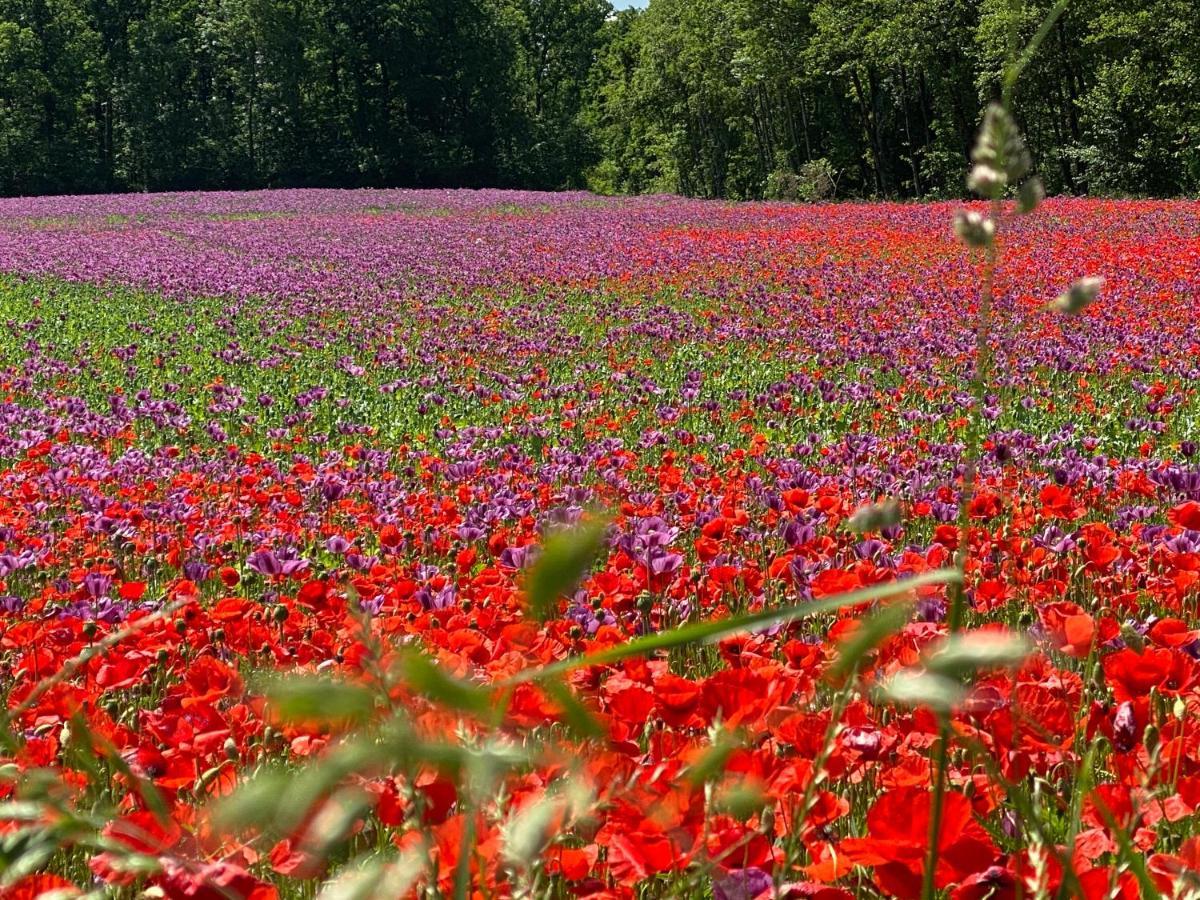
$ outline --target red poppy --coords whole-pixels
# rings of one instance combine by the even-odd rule
[[[913,787],[889,790],[875,802],[867,814],[867,837],[845,839],[838,846],[838,855],[850,863],[873,867],[878,887],[888,895],[908,900],[915,900],[921,896],[922,875],[928,855],[932,793],[922,788]],[[949,792],[945,795],[939,839],[939,862],[935,877],[936,887],[943,888],[962,882],[971,875],[986,871],[998,860],[999,853],[987,831],[976,821],[970,801],[961,794]]]
[[[1138,653],[1128,648],[1106,656],[1102,663],[1105,675],[1118,701],[1126,701],[1148,696],[1151,689],[1157,688],[1163,693],[1174,694],[1187,689],[1196,679],[1196,664],[1178,651],[1165,647],[1159,648],[1149,647]]]
[[[1188,501],[1169,510],[1168,515],[1169,521],[1181,528],[1200,531],[1200,502],[1194,501]]]

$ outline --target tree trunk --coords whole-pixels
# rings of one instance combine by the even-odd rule
[[[918,198],[923,193],[919,171],[916,159],[916,151],[913,143],[908,106],[908,81],[905,67],[901,64],[900,71],[902,90],[901,102],[907,145],[908,143],[909,159],[913,180],[915,194]]]

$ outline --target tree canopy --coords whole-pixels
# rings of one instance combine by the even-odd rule
[[[1032,33],[1051,0],[651,0],[646,10],[613,12],[607,0],[0,0],[0,190],[6,194],[321,185],[587,187],[606,192],[668,191],[710,197],[812,196],[921,197],[957,194],[981,103],[995,93],[1008,46]],[[1041,173],[1051,192],[1173,195],[1200,191],[1200,21],[1193,0],[1074,0],[1023,82],[1019,106]]]

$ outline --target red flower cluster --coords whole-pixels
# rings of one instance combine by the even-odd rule
[[[945,206],[718,207],[681,201],[557,199],[519,210],[421,194],[370,215],[318,191],[277,216],[253,218],[255,198],[135,199],[117,225],[79,203],[78,220],[40,232],[34,212],[11,213],[0,229],[0,262],[38,279],[4,284],[11,346],[0,373],[0,656],[11,737],[4,751],[5,846],[60,848],[0,877],[0,899],[140,885],[170,898],[310,897],[326,880],[359,878],[360,897],[469,886],[473,896],[705,897],[920,897],[934,840],[933,888],[956,900],[1048,895],[1127,897],[1200,883],[1200,624],[1200,475],[1196,439],[1200,209],[1194,204],[1054,202],[1010,232],[997,293],[1011,327],[996,337],[997,386],[987,400],[979,484],[959,518],[975,270],[947,231]],[[951,705],[888,703],[890,679],[925,666],[947,635],[947,587],[776,620],[712,641],[624,657],[619,647],[675,628],[821,602],[947,568],[965,550],[968,634],[1027,636],[1032,651],[1018,665],[983,667]],[[552,537],[593,515],[608,515],[597,560],[540,615],[527,595]],[[1042,309],[1060,271],[1105,273],[1106,297],[1071,330]],[[846,671],[839,665],[877,611],[904,612]],[[859,509],[894,499],[901,516],[859,532],[849,527]],[[949,768],[935,835],[935,765],[947,737]],[[286,700],[288,688],[313,682],[330,692]],[[532,678],[535,668],[557,665],[560,679]],[[566,662],[607,651],[595,666]]]

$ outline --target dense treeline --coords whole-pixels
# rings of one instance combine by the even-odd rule
[[[1013,39],[1027,41],[1050,7],[1049,0],[733,0],[652,0],[647,13],[622,15],[613,23],[593,83],[593,121],[604,157],[595,174],[601,185],[617,191],[674,190],[706,196],[746,197],[836,191],[841,195],[917,197],[960,192],[967,153],[973,141],[981,101],[997,93],[999,76]],[[1017,105],[1047,187],[1053,191],[1174,195],[1200,190],[1200,9],[1195,0],[1073,0],[1024,78]]]
[[[283,185],[487,185],[553,188],[585,185],[612,192],[670,191],[705,196],[929,196],[958,192],[981,101],[992,94],[1011,39],[1031,35],[1051,0],[657,0],[644,12],[612,12],[607,0],[0,0],[0,192],[15,193]],[[1050,191],[1173,195],[1200,191],[1200,17],[1194,0],[1073,0],[1024,80],[1018,108]]]
[[[595,146],[578,122],[587,75],[599,50],[609,6],[605,0],[0,0],[0,190],[10,193],[267,185],[522,185],[554,188],[580,180],[585,167],[595,160]]]

